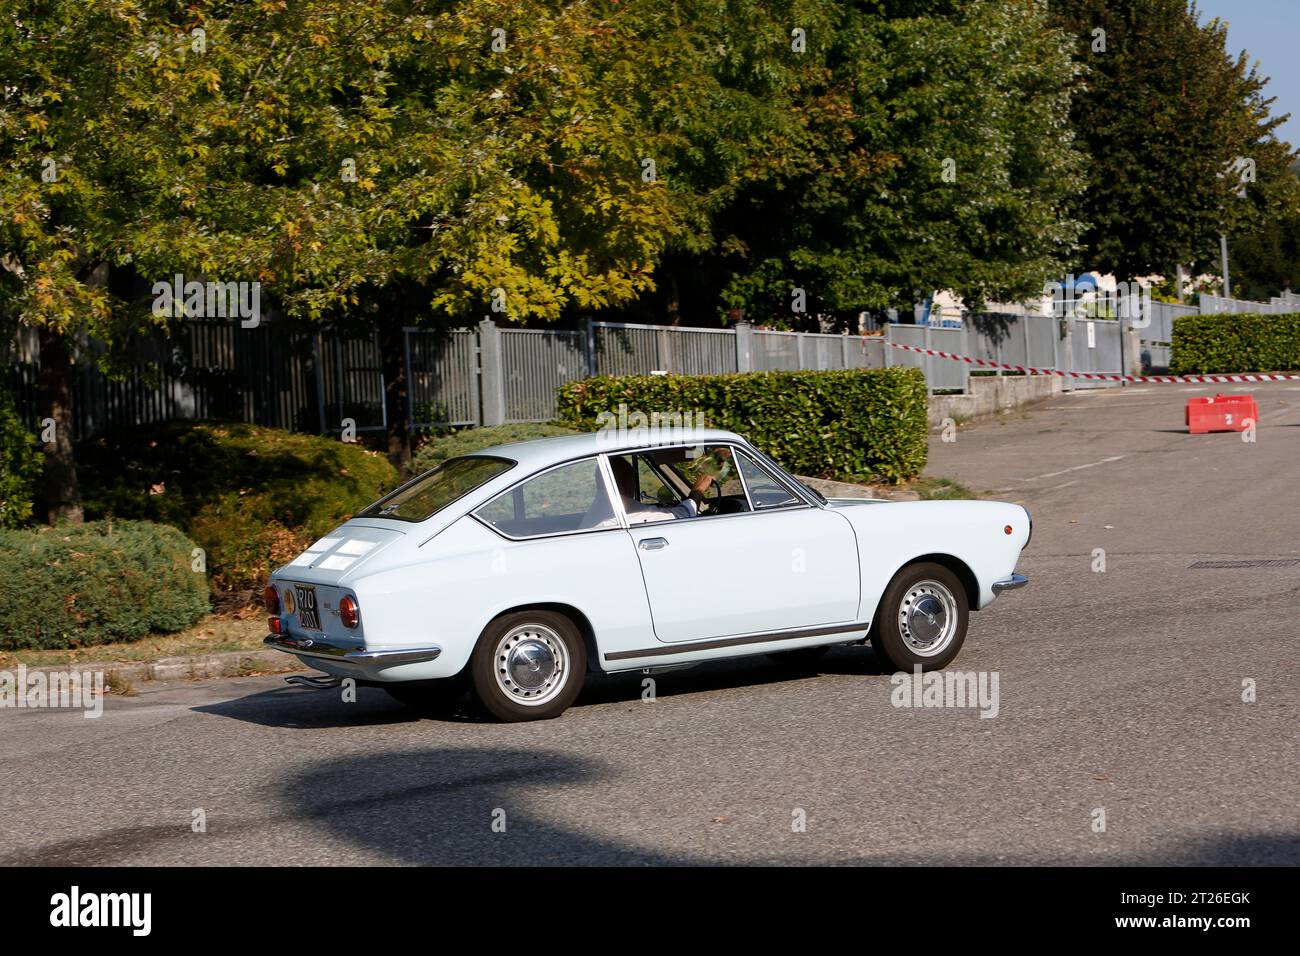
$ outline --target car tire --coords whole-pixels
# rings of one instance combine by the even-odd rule
[[[766,656],[772,661],[784,666],[796,669],[805,669],[815,667],[829,650],[829,646],[816,646],[771,653]]]
[[[539,610],[514,612],[501,616],[488,625],[478,641],[470,661],[469,673],[474,695],[484,710],[499,721],[512,722],[557,718],[569,707],[580,692],[586,672],[586,648],[582,636],[572,620],[559,613]]]
[[[942,669],[956,657],[965,639],[969,617],[969,599],[967,589],[955,574],[945,567],[932,563],[917,563],[904,567],[890,583],[883,596],[870,634],[871,643],[878,655],[898,670],[912,671],[918,664],[923,671]]]
[[[393,699],[406,706],[424,713],[439,714],[452,710],[465,695],[468,689],[468,683],[463,673],[452,678],[424,681],[409,681],[385,685],[384,689]]]

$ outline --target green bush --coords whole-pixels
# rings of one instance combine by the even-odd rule
[[[1300,314],[1246,314],[1182,316],[1175,319],[1172,336],[1171,374],[1190,374],[1293,371],[1300,369]]]
[[[272,569],[294,557],[315,540],[398,483],[396,471],[383,455],[333,439],[238,423],[172,422],[120,430],[85,442],[77,450],[84,505],[89,516],[142,519],[177,525],[205,550],[214,586],[220,590],[259,590]]]
[[[33,435],[26,430],[15,409],[11,396],[0,390],[0,528],[16,528],[28,523],[31,518],[34,494],[43,469],[42,455],[36,448]]]
[[[618,416],[621,404],[630,413],[679,415],[694,424],[700,412],[706,425],[738,432],[792,472],[805,476],[895,483],[916,476],[924,469],[927,453],[927,391],[922,371],[907,366],[883,369],[749,373],[711,376],[602,376],[566,384],[559,389],[560,420],[580,428],[594,430],[603,411]]]
[[[142,638],[152,632],[174,632],[193,624],[209,610],[207,576],[193,569],[195,545],[175,528],[146,522],[104,521],[31,530],[0,530],[0,604],[5,610],[5,626],[0,631],[0,650],[63,648]]]
[[[419,450],[412,462],[413,474],[420,474],[450,458],[475,452],[491,446],[558,435],[573,434],[573,429],[545,423],[522,423],[505,425],[467,428],[430,438]]]

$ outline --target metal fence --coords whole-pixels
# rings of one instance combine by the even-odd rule
[[[637,375],[660,371],[688,374],[724,374],[738,371],[733,330],[720,330],[593,322],[594,364],[600,374]]]
[[[412,427],[436,427],[540,421],[554,418],[556,387],[593,374],[717,374],[755,371],[913,366],[922,369],[931,392],[967,391],[970,374],[1004,374],[965,363],[891,347],[907,345],[1020,366],[1116,374],[1141,371],[1127,366],[1124,318],[1064,319],[1027,313],[968,313],[961,328],[887,324],[882,334],[865,336],[783,332],[740,325],[733,329],[704,329],[593,322],[578,330],[505,329],[485,320],[476,327],[440,332],[407,327],[403,335]],[[113,354],[120,375],[106,375],[91,361],[79,366],[73,382],[76,438],[112,427],[181,418],[226,418],[300,431],[336,432],[350,419],[358,431],[385,429],[389,419],[379,343],[375,337],[347,337],[329,332],[305,333],[269,321],[249,330],[234,322],[184,321],[168,331],[143,336]],[[1167,368],[1174,318],[1221,307],[1223,300],[1205,296],[1201,309],[1154,302],[1148,326],[1137,322],[1144,366]],[[34,387],[39,358],[34,335],[26,328],[10,350],[9,383],[28,422],[35,427]],[[1064,378],[1065,388],[1097,387],[1108,383]],[[1279,296],[1287,311],[1300,309],[1300,296]]]
[[[1201,294],[1199,312],[1203,314],[1247,313],[1263,313],[1274,314],[1300,311],[1300,294],[1286,290],[1279,296],[1273,297],[1267,302],[1261,302]]]

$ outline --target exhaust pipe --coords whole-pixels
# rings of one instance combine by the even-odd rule
[[[341,678],[330,676],[311,677],[303,675],[292,675],[285,678],[286,683],[295,686],[301,686],[316,689],[326,690],[336,688],[341,685]]]

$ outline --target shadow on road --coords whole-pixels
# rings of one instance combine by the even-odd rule
[[[284,729],[314,730],[332,727],[354,727],[409,723],[423,719],[461,723],[486,721],[467,696],[452,708],[425,713],[400,704],[379,688],[359,687],[355,703],[343,703],[341,689],[321,690],[285,686],[235,699],[193,707],[198,712]],[[677,698],[745,687],[760,687],[816,678],[820,675],[883,676],[891,672],[867,647],[834,648],[815,664],[802,667],[764,657],[707,663],[691,669],[654,674],[656,694]],[[588,676],[574,708],[639,701],[646,675],[639,673]]]
[[[638,866],[735,864],[738,860],[750,865],[1014,865],[1067,863],[1130,866],[1163,865],[1294,865],[1300,862],[1300,834],[1235,834],[1211,838],[1191,836],[1143,854],[1068,857],[1020,856],[1005,846],[987,855],[912,850],[894,844],[886,853],[845,858],[816,852],[791,854],[772,846],[772,853],[727,854],[725,859],[625,842],[602,835],[595,820],[589,828],[574,818],[562,822],[541,816],[533,809],[542,793],[553,799],[555,789],[579,785],[588,790],[606,786],[618,775],[597,762],[551,750],[490,747],[483,749],[439,748],[357,756],[315,765],[289,777],[282,792],[287,811],[320,827],[345,844],[387,856],[397,863],[428,865],[605,865]]]

